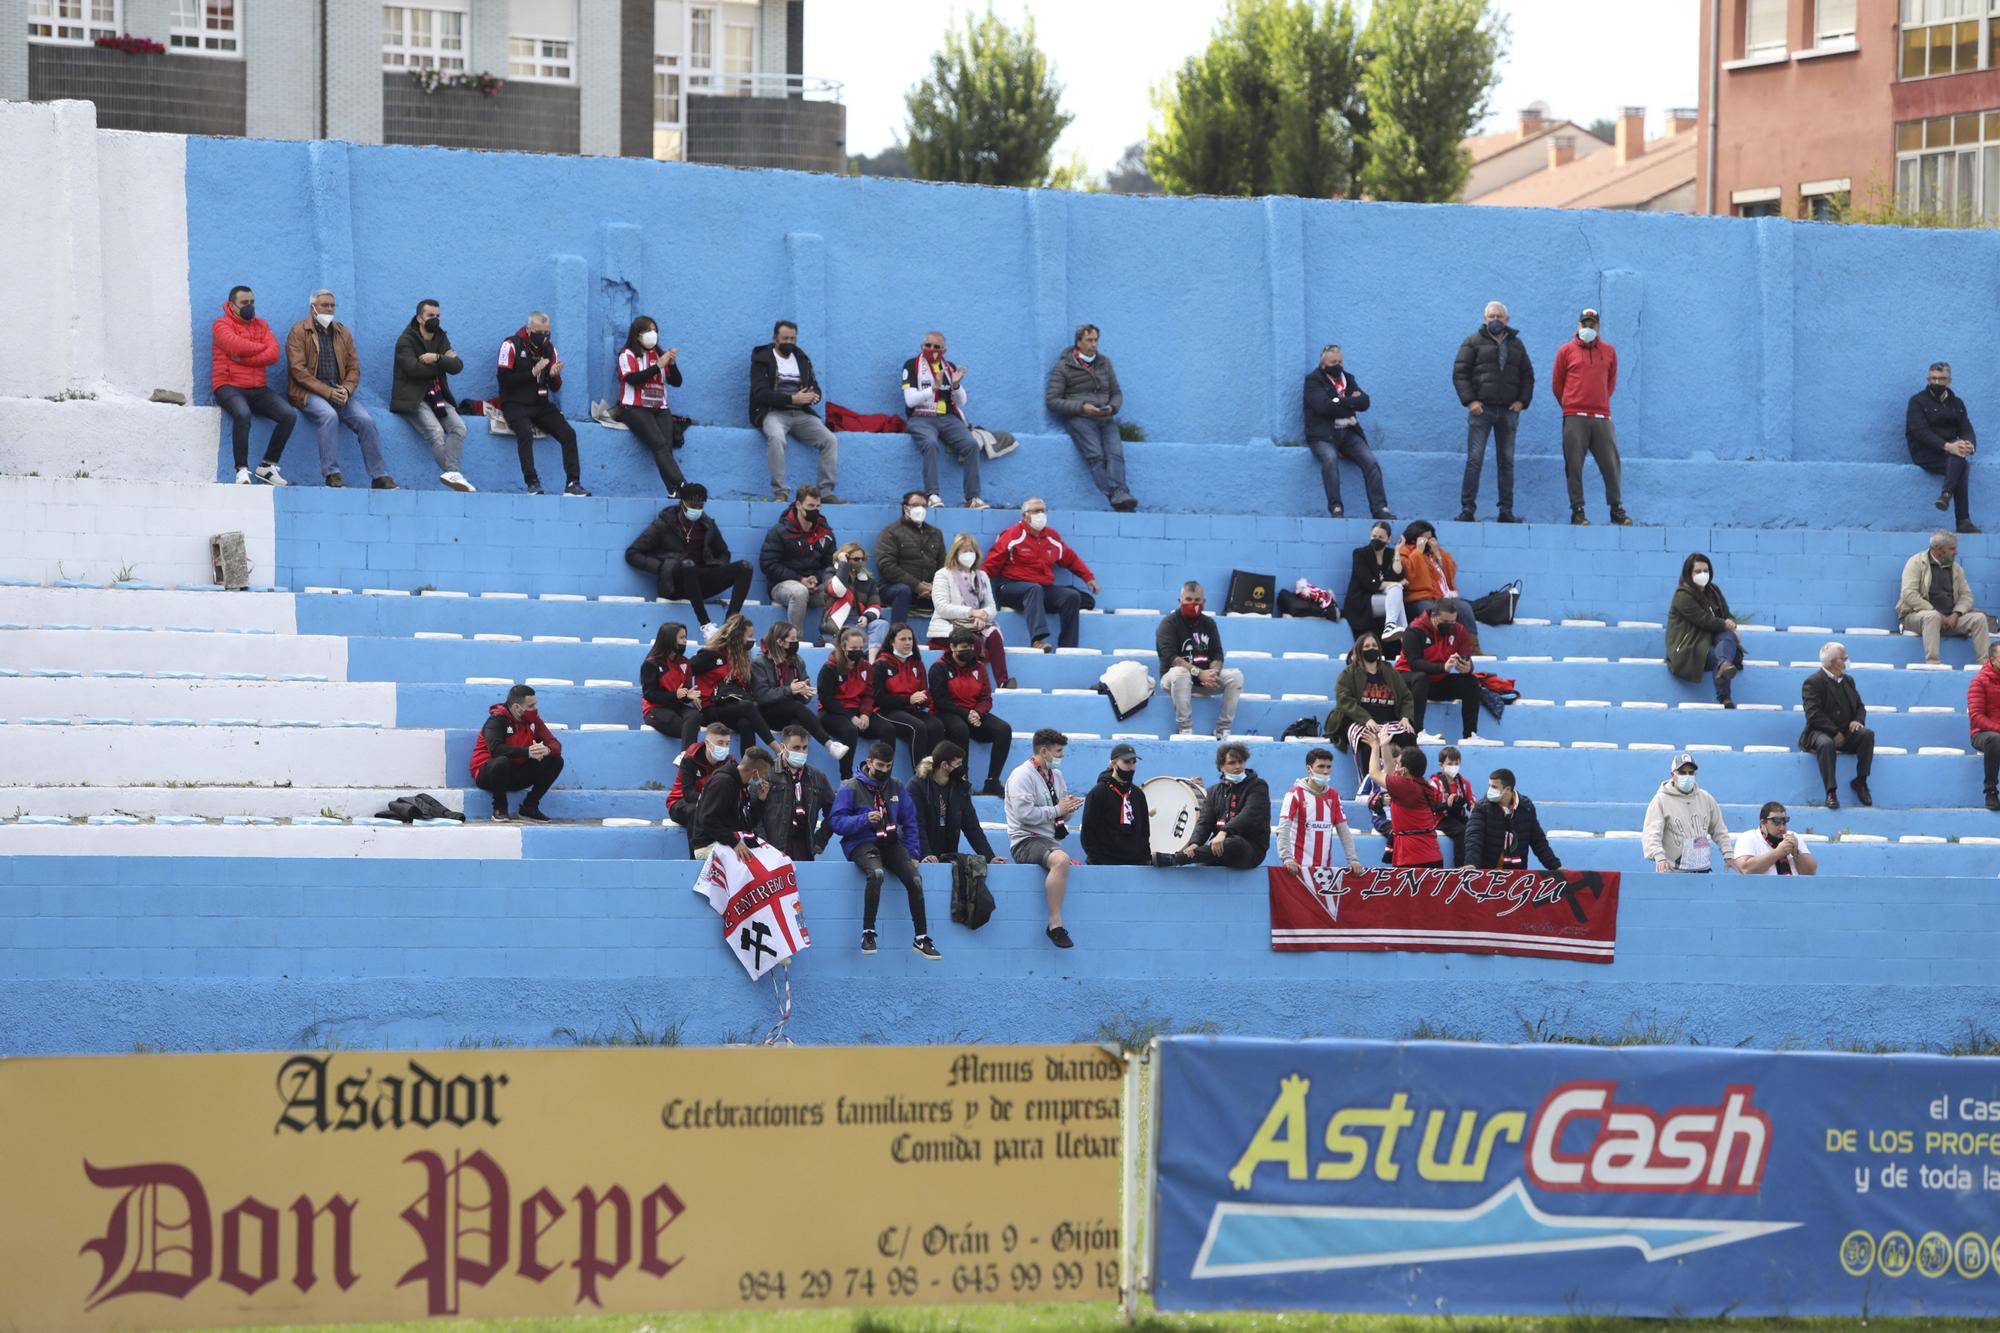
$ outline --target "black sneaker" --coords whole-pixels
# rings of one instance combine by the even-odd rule
[[[1378,520],[1394,520],[1398,517],[1394,512],[1386,508],[1374,511],[1372,517]]]
[[[1344,507],[1340,506],[1331,506],[1328,511],[1331,518],[1340,519],[1345,517]]]
[[[1469,523],[1477,521],[1474,509],[1467,508],[1462,510],[1457,516],[1455,521],[1465,523]]]
[[[2000,811],[2000,793],[1990,790],[1985,793],[1984,803],[1987,810]]]
[[[505,799],[495,795],[493,802],[492,821],[507,823],[515,822],[515,816],[510,813]]]
[[[1047,928],[1046,934],[1055,947],[1062,949],[1066,949],[1074,947],[1073,941],[1065,928],[1061,926]]]
[[[1610,520],[1613,525],[1622,526],[1633,526],[1634,522],[1630,516],[1621,506],[1611,511]]]
[[[371,488],[377,490],[396,490],[400,488],[393,478],[386,475],[374,478],[371,484]]]
[[[566,497],[588,497],[592,494],[581,485],[580,481],[573,480],[566,483],[563,493]]]
[[[345,488],[346,484],[342,475],[337,472],[326,474],[323,484],[330,488]]]
[[[941,960],[942,955],[929,935],[924,935],[916,938],[912,944],[913,951],[931,961]]]
[[[1004,784],[997,779],[989,778],[978,793],[983,796],[1004,798],[1005,794]]]
[[[543,813],[537,804],[524,804],[519,811],[519,818],[527,821],[541,823],[553,822],[550,817]]]
[[[862,954],[872,956],[878,952],[877,937],[877,931],[870,929],[863,929],[860,948]]]
[[[1575,526],[1589,526],[1590,523],[1584,510],[1580,509],[1573,509],[1570,516],[1570,523]]]
[[[1510,510],[1504,510],[1498,516],[1497,522],[1504,524],[1520,524],[1525,521]]]
[[[538,480],[531,480],[525,483],[527,494],[539,496],[546,493]]]

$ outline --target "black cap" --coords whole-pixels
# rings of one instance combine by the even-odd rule
[[[1124,758],[1137,758],[1137,751],[1131,744],[1122,742],[1113,747],[1110,753],[1110,761],[1115,762]]]

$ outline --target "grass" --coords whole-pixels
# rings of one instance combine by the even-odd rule
[[[1216,1023],[1209,1021],[1196,1021],[1176,1027],[1171,1016],[1133,1015],[1121,1009],[1115,1011],[1098,1023],[1093,1034],[1087,1040],[1115,1046],[1128,1053],[1144,1050],[1156,1038],[1173,1035],[1219,1035],[1220,1029]]]
[[[551,1032],[552,1039],[578,1047],[677,1047],[683,1045],[684,1020],[677,1020],[655,1028],[649,1028],[627,1011],[622,1025],[585,1032],[568,1026],[558,1027]]]

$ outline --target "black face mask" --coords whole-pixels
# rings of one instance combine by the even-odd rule
[[[240,319],[245,322],[249,322],[255,319],[255,301],[243,304],[237,312]]]
[[[1386,548],[1387,542],[1386,538],[1375,537],[1370,539],[1370,547],[1374,550],[1378,552]]]
[[[686,640],[678,640],[672,646],[670,655],[677,657],[685,655],[686,647]]]
[[[1775,848],[1784,840],[1784,835],[1773,836],[1767,832],[1763,835],[1765,840],[1770,847]]]
[[[1930,392],[1936,400],[1941,401],[1948,395],[1949,391],[1948,386],[1942,385],[1932,385],[1928,387]]]
[[[849,649],[846,653],[847,660],[854,662],[862,661],[865,655],[864,650],[858,649]]]
[[[958,661],[962,663],[970,663],[976,658],[976,650],[969,648],[963,648],[955,651],[955,656]]]
[[[1362,650],[1360,655],[1363,661],[1370,664],[1376,663],[1380,660],[1381,654],[1380,650],[1375,648],[1371,648]]]
[[[550,335],[546,333],[531,333],[529,337],[530,345],[538,350],[546,348],[550,341]]]
[[[438,317],[429,317],[423,321],[421,327],[423,332],[428,335],[434,335],[439,331],[440,323]]]

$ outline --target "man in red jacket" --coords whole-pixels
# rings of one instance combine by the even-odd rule
[[[255,480],[278,486],[290,484],[279,474],[278,461],[297,419],[296,409],[268,385],[266,369],[277,361],[281,350],[269,325],[256,314],[254,292],[248,286],[233,286],[220,316],[212,324],[212,366],[211,385],[215,401],[230,417],[236,484],[247,485]],[[275,423],[261,463],[253,475],[247,463],[252,414],[265,417]]]
[[[538,716],[536,692],[528,685],[514,685],[510,690],[505,703],[492,705],[474,748],[470,765],[476,786],[492,794],[494,821],[509,822],[508,793],[527,789],[529,795],[520,808],[519,817],[534,822],[550,822],[538,804],[563,770],[560,742]]]
[[[1475,734],[1481,698],[1473,674],[1471,633],[1457,621],[1457,608],[1451,601],[1438,601],[1410,625],[1403,636],[1403,651],[1396,668],[1408,677],[1414,700],[1413,723],[1422,735],[1428,702],[1455,699],[1461,704],[1462,722],[1461,745],[1498,743],[1483,741]]]
[[[1046,652],[1055,650],[1048,642],[1047,614],[1054,613],[1060,621],[1059,646],[1076,647],[1082,594],[1072,585],[1054,583],[1057,566],[1071,570],[1095,594],[1100,587],[1089,568],[1047,523],[1047,506],[1040,497],[1029,497],[1021,507],[1022,520],[999,534],[990,547],[982,567],[994,584],[997,604],[1022,611],[1033,648]]]
[[[1987,660],[1976,674],[1968,690],[1967,703],[1972,745],[1983,756],[1985,806],[1990,810],[2000,811],[2000,789],[1996,789],[1996,778],[2000,778],[2000,641],[1989,645]]]
[[[1579,315],[1577,335],[1557,351],[1551,385],[1563,413],[1562,440],[1572,525],[1587,526],[1582,485],[1582,465],[1586,452],[1596,460],[1602,476],[1612,524],[1629,526],[1632,522],[1622,506],[1620,457],[1608,407],[1617,382],[1617,357],[1614,347],[1599,337],[1599,312],[1587,307]]]

